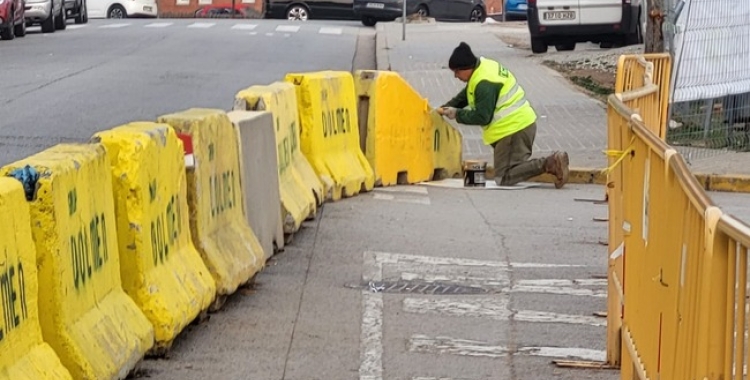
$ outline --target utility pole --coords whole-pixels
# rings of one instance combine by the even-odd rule
[[[660,53],[665,51],[664,40],[662,29],[662,24],[665,17],[664,4],[664,0],[649,0],[644,4],[647,4],[648,9],[646,9],[646,29],[644,37],[645,47],[644,49],[645,53]]]

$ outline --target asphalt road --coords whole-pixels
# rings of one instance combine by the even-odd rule
[[[153,120],[160,115],[194,107],[231,109],[234,94],[240,89],[255,84],[266,84],[283,79],[285,74],[292,71],[351,70],[359,33],[374,44],[374,28],[363,28],[357,21],[313,21],[298,23],[280,20],[172,19],[129,19],[125,20],[93,20],[81,27],[70,23],[67,30],[45,35],[37,27],[31,28],[27,37],[0,43],[0,166],[44,149],[59,142],[87,140],[95,132],[137,120]]]

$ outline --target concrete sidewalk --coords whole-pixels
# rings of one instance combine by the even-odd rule
[[[567,150],[571,159],[571,167],[594,169],[605,168],[607,160],[602,151],[606,149],[606,104],[587,96],[557,72],[540,63],[545,59],[556,60],[563,56],[580,55],[583,59],[593,54],[606,54],[583,43],[573,52],[555,52],[553,48],[546,55],[532,55],[524,43],[528,38],[528,31],[514,23],[467,24],[439,23],[407,24],[406,40],[402,42],[402,27],[399,22],[377,24],[377,64],[379,70],[390,70],[398,72],[435,107],[448,100],[465,85],[453,77],[447,65],[450,54],[460,41],[468,42],[475,54],[496,59],[513,71],[539,115],[537,137],[534,148],[534,156],[542,156],[554,150]],[[693,149],[687,159],[693,173],[728,175],[750,175],[750,153],[740,153],[718,150],[700,153]],[[480,158],[492,163],[491,149],[482,144],[480,127],[455,124],[464,135],[464,155],[466,159]],[[743,183],[744,191],[750,191],[750,185]]]

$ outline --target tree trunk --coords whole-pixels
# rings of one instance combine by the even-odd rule
[[[664,38],[662,32],[662,23],[664,15],[663,4],[664,6],[664,0],[648,0],[648,8],[646,16],[645,46],[644,49],[645,53],[660,53],[665,51]]]

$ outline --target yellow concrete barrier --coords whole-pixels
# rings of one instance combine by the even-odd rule
[[[462,162],[462,136],[460,132],[450,124],[434,110],[429,114],[432,121],[432,144],[434,156],[434,162],[433,164],[435,171],[433,179],[438,180],[446,178],[452,178],[461,177],[463,173]]]
[[[192,154],[195,162],[187,167],[188,190],[188,204],[190,208],[190,222],[193,241],[216,282],[218,298],[214,309],[220,307],[228,295],[236,291],[238,287],[246,283],[265,265],[265,254],[256,236],[247,223],[244,211],[244,200],[240,174],[239,144],[236,131],[232,123],[223,110],[194,108],[188,110],[159,117],[157,122],[169,124],[187,140],[194,151],[188,153]]]
[[[96,134],[93,139],[104,144],[110,157],[116,214],[121,267],[122,285],[127,294],[133,299],[153,325],[155,332],[156,354],[170,347],[174,339],[184,328],[213,302],[216,290],[215,282],[191,241],[187,200],[187,184],[182,144],[170,126],[148,122],[135,122]]]
[[[370,191],[374,186],[374,175],[371,167],[360,147],[360,138],[353,76],[348,72],[324,71],[311,73],[288,73],[285,80],[297,86],[297,96],[301,125],[301,145],[302,151],[311,163],[316,172],[327,187],[332,187],[332,199],[337,200],[344,196],[353,196],[362,191]]]
[[[316,214],[318,206],[322,204],[327,197],[323,185],[307,159],[303,154],[300,147],[300,133],[296,91],[293,85],[285,82],[278,82],[265,86],[253,86],[238,92],[235,98],[234,110],[247,110],[268,111],[273,114],[278,162],[279,184],[283,216],[284,233],[290,234],[297,231],[304,220],[312,217]]]
[[[108,379],[123,378],[132,370],[154,343],[153,327],[131,298],[121,288],[120,264],[109,157],[101,144],[79,145],[59,145],[2,168],[0,174],[7,175],[14,170],[28,165],[39,173],[38,183],[29,185],[37,190],[30,204],[33,235],[37,251],[40,319],[44,340],[50,344],[75,379]]]
[[[31,231],[30,212],[21,183],[12,178],[0,178],[0,215],[4,215],[0,222],[0,291],[2,303],[2,317],[0,317],[0,380],[36,380],[41,379],[72,380],[71,376],[51,347],[43,340],[39,317],[38,285],[35,247]]]
[[[396,72],[384,71],[359,71],[355,73],[356,83],[356,93],[359,100],[359,111],[360,125],[365,124],[366,128],[360,127],[360,139],[366,141],[361,147],[374,172],[376,183],[383,186],[402,184],[412,184],[430,180],[434,172],[432,122],[430,118],[430,108],[427,100],[423,98],[402,78]]]

